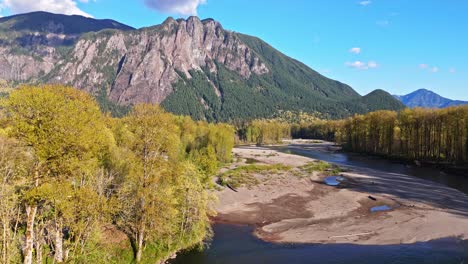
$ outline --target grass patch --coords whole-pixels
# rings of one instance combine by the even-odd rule
[[[342,172],[341,168],[337,166],[324,161],[313,161],[315,162],[310,162],[300,167],[300,169],[308,173],[317,172],[326,172],[331,175],[336,174]]]
[[[238,188],[242,186],[253,186],[259,184],[259,181],[252,175],[255,174],[277,173],[281,171],[288,171],[292,169],[292,167],[280,164],[270,165],[258,165],[252,164],[250,165],[242,166],[226,172],[221,175],[219,179],[221,185],[225,186],[229,185],[233,188]]]
[[[244,163],[249,164],[254,164],[259,163],[259,160],[251,158],[246,158],[246,162]]]

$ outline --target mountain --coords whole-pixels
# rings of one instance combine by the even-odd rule
[[[416,107],[433,108],[445,108],[447,107],[468,104],[468,101],[451,100],[443,97],[429,90],[423,89],[419,89],[409,94],[401,96],[395,95],[395,97],[407,106],[412,108]]]
[[[85,90],[98,97],[100,102],[113,110],[137,103],[159,103],[172,113],[190,115],[197,119],[226,121],[226,120],[268,117],[281,110],[319,112],[326,116],[337,118],[379,109],[403,109],[403,105],[386,93],[379,91],[363,97],[347,85],[323,76],[302,63],[283,54],[258,38],[226,30],[217,21],[210,19],[201,20],[196,17],[181,19],[168,18],[160,25],[136,29],[111,20],[97,20],[76,16],[57,15],[43,12],[0,18],[0,78],[8,81],[42,83],[63,83]]]
[[[0,18],[0,30],[5,31],[5,30],[16,31],[24,31],[44,33],[63,34],[69,35],[76,34],[80,34],[88,32],[96,32],[105,29],[133,30],[134,28],[123,24],[113,20],[107,19],[99,20],[75,15],[69,16],[65,15],[48,13],[39,11],[26,14],[21,14]]]

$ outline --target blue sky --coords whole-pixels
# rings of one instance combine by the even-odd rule
[[[303,62],[326,76],[349,84],[361,94],[365,94],[375,89],[383,89],[395,94],[405,94],[420,88],[430,89],[444,96],[455,99],[468,100],[468,1],[462,0],[291,0],[100,0],[0,0],[0,14],[5,15],[37,10],[42,10],[68,14],[72,13],[92,16],[96,18],[111,18],[135,27],[148,26],[161,23],[167,16],[182,17],[195,14],[202,18],[213,18],[221,22],[224,28],[260,37],[282,52]]]

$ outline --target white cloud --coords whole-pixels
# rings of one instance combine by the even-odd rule
[[[377,62],[373,61],[365,62],[359,61],[355,61],[353,62],[346,62],[345,65],[351,68],[353,68],[361,70],[365,70],[377,68],[378,66]]]
[[[390,21],[388,20],[380,20],[382,21],[378,21],[375,23],[379,26],[385,27],[390,25]]]
[[[149,7],[158,11],[162,13],[167,13],[185,15],[185,16],[192,15],[197,15],[197,10],[200,4],[206,4],[206,0],[145,0],[145,4]]]
[[[432,66],[428,64],[422,63],[424,64],[419,64],[419,68],[422,70],[432,73],[436,73],[440,71],[440,68],[436,66]],[[450,70],[449,68],[449,72],[454,73],[455,71],[455,69],[451,68]],[[452,71],[453,69],[454,71]]]
[[[70,15],[80,15],[88,17],[92,17],[91,15],[85,12],[78,8],[76,0],[0,0],[0,6],[3,9],[7,9],[13,14],[25,13],[29,12],[38,11],[44,11],[54,13]],[[80,0],[80,2],[87,3],[87,0]]]
[[[369,61],[367,66],[369,67],[367,68],[374,69],[372,68],[377,68],[378,66],[378,64],[374,61]]]
[[[371,4],[373,2],[369,0],[364,0],[366,1],[360,1],[358,4],[362,6],[367,6]]]
[[[361,53],[361,48],[357,47],[354,47],[349,50],[350,53],[359,54]]]

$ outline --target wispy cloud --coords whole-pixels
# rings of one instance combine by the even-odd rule
[[[453,74],[456,73],[456,69],[455,68],[451,68],[450,67],[449,72]]]
[[[388,20],[379,20],[381,21],[377,21],[376,23],[378,26],[385,27],[390,25],[390,21]]]
[[[61,14],[72,15],[80,15],[88,17],[92,17],[91,15],[81,10],[77,5],[77,0],[0,0],[0,7],[3,9],[7,9],[13,14],[25,13],[29,12],[38,11],[43,11]],[[87,3],[89,0],[78,0],[83,3]]]
[[[373,2],[369,0],[366,0],[358,2],[359,5],[363,6],[367,6],[371,4]]]
[[[186,16],[191,15],[197,15],[197,10],[200,5],[205,4],[207,0],[145,0],[145,4],[150,8],[162,13],[177,14]]]
[[[357,69],[360,70],[365,70],[377,68],[379,66],[377,62],[373,61],[365,62],[359,61],[355,61],[353,62],[346,62],[345,65],[351,68]]]
[[[354,47],[350,49],[349,52],[355,54],[360,54],[361,52],[361,48],[359,47]]]
[[[437,66],[430,65],[425,63],[421,63],[420,65],[419,63],[419,69],[424,70],[422,71],[427,71],[431,73],[436,73],[440,71],[440,68]],[[451,70],[450,68],[449,72]]]

